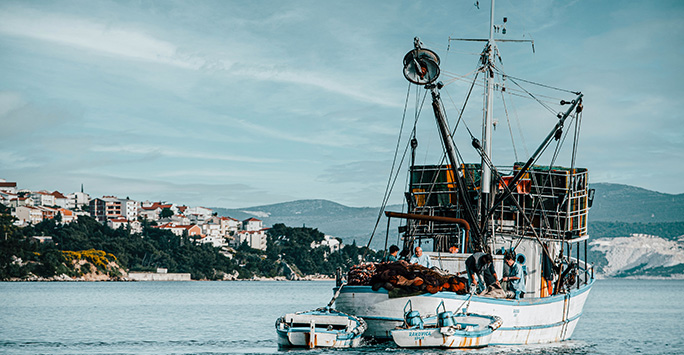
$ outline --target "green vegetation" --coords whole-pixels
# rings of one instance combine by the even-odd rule
[[[366,260],[377,261],[381,255],[365,247],[361,248],[357,247],[355,241],[350,245],[344,246],[341,250],[331,253],[329,247],[321,246],[311,249],[312,242],[320,243],[324,238],[324,234],[316,229],[304,227],[294,228],[288,227],[283,224],[275,224],[268,232],[268,238],[266,254],[268,261],[283,261],[287,264],[295,266],[304,274],[316,274],[333,275],[337,267],[347,270],[352,266],[360,262],[366,252]]]
[[[369,260],[376,260],[376,255],[373,251],[358,247],[354,244],[345,246],[342,250],[331,253],[327,247],[310,248],[312,242],[321,242],[324,234],[312,228],[292,228],[278,223],[268,232],[267,251],[251,249],[245,243],[235,250],[232,259],[222,254],[220,249],[207,244],[201,244],[186,235],[178,237],[169,231],[157,229],[144,222],[142,234],[131,234],[129,230],[122,228],[114,230],[89,217],[79,217],[78,221],[62,225],[53,220],[46,220],[34,226],[19,228],[12,225],[13,220],[8,209],[0,204],[0,231],[4,237],[0,242],[0,280],[15,278],[24,278],[31,274],[43,277],[51,277],[57,275],[79,276],[93,268],[103,273],[113,274],[106,266],[113,261],[129,271],[154,271],[158,267],[167,268],[170,273],[190,273],[193,279],[221,279],[227,274],[237,274],[239,278],[286,276],[293,272],[299,276],[317,274],[332,275],[338,266],[345,270],[359,261],[365,251]],[[51,236],[54,243],[40,243],[32,239],[33,236]],[[83,260],[87,263],[75,267],[76,260]]]
[[[170,208],[166,207],[167,208],[163,208],[160,213],[160,218],[166,218],[171,217],[175,214],[174,213]]]
[[[591,239],[603,238],[626,237],[634,233],[639,233],[653,235],[669,240],[675,240],[680,236],[684,235],[684,222],[645,223],[608,222],[590,222],[588,231]]]

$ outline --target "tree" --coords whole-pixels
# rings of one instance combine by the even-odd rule
[[[160,218],[166,218],[171,217],[175,214],[174,213],[170,208],[163,208],[160,213]]]

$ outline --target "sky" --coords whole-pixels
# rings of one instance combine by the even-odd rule
[[[84,190],[93,197],[107,195],[198,206],[236,208],[305,199],[327,199],[350,206],[379,206],[383,199],[397,146],[402,154],[417,111],[423,112],[416,126],[418,142],[417,163],[437,164],[442,150],[429,104],[420,105],[425,90],[409,84],[402,75],[402,61],[417,36],[441,57],[442,96],[451,126],[455,124],[477,66],[482,43],[451,41],[447,38],[483,38],[488,36],[489,4],[485,1],[67,1],[4,1],[0,1],[0,178],[17,182],[19,188],[67,193]],[[576,163],[589,169],[592,182],[628,184],[670,194],[684,193],[684,140],[683,111],[684,3],[677,1],[500,1],[496,4],[495,23],[506,17],[507,33],[496,38],[534,39],[534,52],[528,43],[500,43],[501,67],[510,76],[582,93],[584,107]],[[556,122],[555,115],[528,97],[495,105],[497,128],[493,134],[494,150],[494,163],[505,165],[526,159]],[[464,127],[481,134],[483,88],[476,85],[455,139],[464,157],[476,162]],[[568,92],[553,91],[535,96],[549,102],[575,97]],[[399,173],[391,203],[401,202],[406,176]],[[511,80],[503,84],[512,94],[517,88]]]

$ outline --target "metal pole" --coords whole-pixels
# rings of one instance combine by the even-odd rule
[[[587,240],[584,240],[584,253],[585,259],[584,257],[585,267],[585,286],[588,282],[588,264],[587,245]]]
[[[579,268],[580,256],[580,247],[578,242],[577,247],[576,255],[577,257],[577,265]],[[576,283],[577,283],[577,287],[579,290],[580,286],[580,282],[581,284],[579,277],[579,273],[578,273]]]

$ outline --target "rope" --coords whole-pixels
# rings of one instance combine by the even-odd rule
[[[570,93],[577,95],[579,95],[579,92],[571,91],[572,90],[563,89],[531,81],[515,77],[501,73],[502,76],[517,80],[531,84],[559,91]]]
[[[406,156],[407,151],[410,146],[410,139],[407,143],[398,166],[395,174],[396,159],[398,155],[399,148],[399,144],[401,140],[402,133],[408,104],[408,100],[410,96],[410,90],[411,84],[409,84],[402,120],[400,132],[398,139],[391,171],[382,204],[377,217],[376,222],[368,242],[366,251],[364,251],[363,259],[365,260],[367,253],[373,238],[376,232],[384,210],[387,205],[389,198],[398,178],[399,172]],[[424,103],[427,92],[427,90],[420,106],[417,106],[417,111],[415,117],[413,134],[415,134],[415,127]]]
[[[507,124],[509,131],[514,152],[515,159],[516,163],[518,160],[518,156],[517,149],[515,145],[514,137],[513,135],[510,121],[507,107],[504,94],[501,91],[501,96],[504,110]]]
[[[400,128],[400,132],[398,137],[392,164],[390,171],[390,175],[387,183],[385,192],[383,198],[383,203],[380,209],[375,225],[368,242],[367,248],[369,248],[376,231],[383,212],[386,205],[386,201],[389,194],[390,188],[390,184],[394,170],[399,149],[399,145],[400,143],[408,105],[408,101],[410,94],[411,84],[409,83],[407,91],[403,113]],[[364,260],[366,255],[364,254]]]
[[[466,302],[468,303],[465,309],[467,309],[462,313],[467,313],[467,311],[469,307],[470,301],[474,293],[475,289],[470,284],[469,286],[471,289],[469,295],[466,299],[457,309],[459,312],[466,303]]]
[[[514,80],[512,78],[511,80],[515,85],[519,87],[524,91],[532,98],[554,115],[556,115],[556,112],[550,107],[546,104],[540,100],[533,94],[524,88]]]

